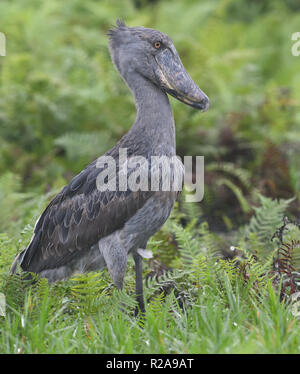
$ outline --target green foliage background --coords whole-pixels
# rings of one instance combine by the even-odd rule
[[[135,119],[134,101],[125,84],[114,69],[108,53],[106,33],[118,17],[124,19],[129,26],[141,25],[161,30],[171,37],[188,72],[212,101],[209,111],[203,114],[171,98],[176,125],[178,155],[205,155],[205,198],[200,204],[186,204],[181,199],[170,220],[149,244],[158,263],[146,264],[145,274],[159,273],[164,268],[173,268],[171,293],[164,300],[160,280],[148,288],[148,319],[139,325],[130,313],[134,307],[134,283],[132,263],[127,271],[127,292],[120,295],[111,287],[107,274],[82,276],[52,288],[41,282],[35,294],[24,297],[23,288],[12,281],[6,290],[19,290],[21,297],[13,304],[16,312],[0,322],[0,352],[53,352],[139,352],[136,347],[143,342],[141,353],[234,352],[238,344],[242,353],[261,351],[280,353],[280,347],[287,352],[299,352],[299,326],[294,314],[283,306],[267,280],[260,278],[271,266],[273,251],[279,247],[270,243],[270,237],[281,224],[284,214],[293,219],[299,218],[300,156],[300,57],[293,57],[291,35],[300,29],[300,6],[298,0],[134,0],[77,0],[63,1],[20,0],[16,1],[0,0],[0,31],[5,34],[7,46],[6,57],[0,57],[0,277],[4,285],[12,259],[30,240],[34,223],[51,198],[77,173],[87,164],[106,151],[126,133]],[[246,273],[236,273],[231,262],[219,262],[219,276],[213,271],[216,258],[229,258],[230,246],[236,246],[235,258],[247,258],[251,280],[245,290],[242,280]],[[183,294],[185,304],[192,304],[192,314],[183,314],[179,301]],[[129,312],[124,315],[122,310],[112,316],[115,303],[127,304]],[[256,286],[262,296],[259,306],[255,294]],[[259,260],[255,265],[251,256],[255,254]],[[97,291],[100,296],[95,300],[91,297]]]

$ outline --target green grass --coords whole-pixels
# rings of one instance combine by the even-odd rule
[[[172,215],[163,228],[151,240],[149,246],[153,251],[155,260],[164,259],[163,269],[172,266],[172,270],[153,278],[153,263],[145,259],[144,276],[145,297],[147,301],[146,314],[135,318],[134,312],[136,305],[134,294],[134,262],[130,259],[125,279],[124,291],[115,290],[107,271],[73,275],[71,279],[49,285],[46,279],[40,279],[31,287],[22,275],[8,275],[8,269],[13,257],[13,249],[18,243],[2,235],[0,242],[0,272],[2,283],[1,291],[6,297],[7,307],[5,316],[0,317],[0,352],[5,353],[197,353],[300,353],[299,301],[293,302],[289,288],[282,292],[281,282],[285,280],[285,275],[275,271],[272,265],[277,249],[275,244],[266,255],[266,248],[269,238],[265,239],[263,233],[268,233],[271,227],[278,227],[283,216],[278,213],[287,202],[274,202],[264,198],[256,209],[256,214],[246,227],[236,235],[240,242],[239,254],[231,260],[222,258],[222,254],[216,247],[220,244],[219,235],[212,233],[205,224],[198,224],[196,215],[190,220],[188,213],[180,212],[177,205]],[[299,237],[299,231],[289,228],[284,236],[290,240]],[[261,223],[263,212],[269,211],[271,204],[277,213]],[[247,242],[242,235],[250,230],[253,234]],[[293,257],[295,266],[300,266],[296,249]],[[178,223],[183,217],[187,223],[184,228]],[[173,237],[171,242],[162,238]],[[234,243],[236,239],[231,236],[230,241]],[[29,237],[30,231],[22,234]],[[165,256],[161,257],[162,249]]]
[[[266,294],[256,301],[249,302],[249,294],[238,289],[233,294],[230,288],[226,289],[227,300],[221,300],[216,285],[208,285],[201,290],[190,308],[183,310],[179,307],[175,295],[171,294],[158,306],[148,305],[146,315],[142,321],[134,317],[132,312],[123,311],[114,291],[112,297],[105,301],[105,307],[101,306],[91,315],[83,315],[81,311],[70,313],[66,305],[58,307],[56,297],[52,297],[47,293],[39,300],[40,304],[38,310],[33,310],[28,297],[22,311],[8,311],[7,316],[0,321],[0,353],[165,353],[300,353],[300,327],[290,308],[282,303],[269,284]]]
[[[281,225],[285,214],[292,220],[299,219],[300,185],[299,153],[300,143],[300,81],[299,58],[291,55],[291,35],[300,29],[299,0],[171,0],[148,1],[144,0],[73,0],[69,2],[58,0],[0,0],[0,31],[6,35],[7,57],[0,57],[0,292],[6,296],[6,316],[0,316],[0,353],[300,353],[299,306],[288,282],[292,277],[273,268],[273,259],[280,247],[278,240],[270,241],[273,234]],[[144,273],[147,310],[144,319],[134,317],[134,266],[131,260],[126,275],[124,292],[117,292],[106,272],[76,275],[72,279],[52,285],[40,280],[32,288],[26,288],[21,278],[7,275],[14,257],[29,243],[35,222],[49,202],[74,175],[118,141],[130,127],[135,118],[134,102],[126,86],[115,70],[109,57],[106,33],[118,18],[123,18],[129,26],[141,25],[161,30],[171,37],[189,74],[210,98],[212,106],[204,115],[170,97],[176,124],[177,154],[205,157],[205,195],[200,204],[186,204],[183,196],[168,222],[149,242],[156,262],[145,260]],[[298,228],[290,228],[284,239],[291,251],[291,262],[299,278],[300,263]],[[299,279],[293,285],[299,293]],[[147,279],[163,271],[159,278]]]

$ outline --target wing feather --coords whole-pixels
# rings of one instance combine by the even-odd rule
[[[50,203],[41,216],[35,227],[33,239],[26,250],[20,266],[26,271],[39,272],[45,269],[51,269],[65,264],[75,256],[80,256],[83,252],[88,250],[102,238],[123,227],[126,221],[136,213],[152,195],[152,191],[110,191],[100,192],[96,186],[96,178],[102,169],[97,169],[95,160],[71,181]]]

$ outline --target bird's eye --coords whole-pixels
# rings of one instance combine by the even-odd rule
[[[154,47],[157,49],[159,49],[161,47],[161,43],[158,41],[154,43]]]

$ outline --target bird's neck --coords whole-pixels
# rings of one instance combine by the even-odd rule
[[[130,88],[134,94],[137,111],[137,117],[130,131],[130,136],[134,136],[147,146],[150,153],[157,155],[175,155],[176,150],[174,118],[171,106],[168,98],[166,94],[156,86],[148,80],[140,75],[134,78],[134,84],[130,83]]]

